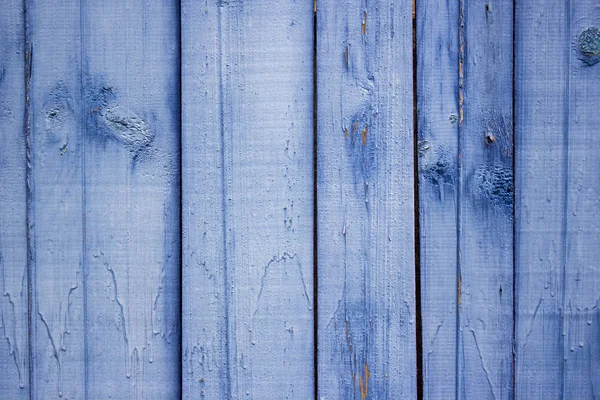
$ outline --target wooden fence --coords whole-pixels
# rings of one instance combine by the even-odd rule
[[[600,395],[600,3],[595,0],[317,0],[69,0],[6,0],[0,8],[0,329],[0,399],[476,399],[599,399]]]

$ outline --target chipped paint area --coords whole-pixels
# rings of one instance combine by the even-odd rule
[[[149,124],[135,113],[118,104],[111,104],[99,111],[99,113],[105,125],[110,131],[116,140],[130,147],[135,150],[141,149],[149,145],[154,140],[154,133],[150,128]]]

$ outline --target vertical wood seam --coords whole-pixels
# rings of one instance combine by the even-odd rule
[[[317,186],[318,164],[317,107],[317,10],[317,1],[314,0],[313,13],[313,110],[313,331],[314,383],[314,399],[318,400],[318,325],[318,191]]]
[[[512,381],[511,383],[513,398],[516,396],[516,341],[517,335],[516,331],[517,311],[517,262],[517,248],[516,225],[517,214],[516,179],[517,174],[516,167],[516,141],[515,137],[516,129],[516,64],[517,60],[516,55],[516,4],[517,0],[514,0],[512,12],[512,109],[511,123],[512,139],[512,185],[513,189],[512,198],[512,271],[512,318],[513,322],[512,331]]]
[[[219,92],[220,134],[221,144],[221,161],[222,169],[221,182],[223,219],[222,228],[224,261],[223,266],[224,303],[225,309],[224,317],[225,321],[225,337],[226,341],[225,345],[226,361],[226,393],[227,399],[231,397],[232,388],[231,375],[231,341],[230,316],[229,266],[229,253],[227,229],[228,213],[227,200],[228,196],[227,185],[227,168],[226,164],[227,158],[225,154],[226,149],[225,145],[224,104],[223,60],[222,8],[224,6],[220,0],[217,9],[218,60]]]
[[[415,278],[415,313],[416,371],[416,381],[417,399],[423,400],[423,375],[424,371],[423,366],[423,354],[421,290],[420,237],[419,187],[418,138],[418,83],[417,70],[418,66],[417,37],[417,0],[412,0],[412,34],[413,88],[413,181],[414,203],[414,250],[415,254],[414,258]]]
[[[30,33],[28,28],[29,22],[29,15],[27,11],[27,0],[23,0],[24,26],[24,59],[25,97],[24,114],[26,179],[26,214],[27,250],[27,289],[28,297],[27,301],[28,307],[28,331],[27,335],[28,345],[28,396],[30,400],[33,398],[33,342],[32,334],[33,318],[32,314],[33,304],[33,300],[32,296],[33,290],[32,281],[34,257],[34,246],[32,234],[33,227],[31,222],[34,210],[33,207],[33,179],[31,159],[31,147],[30,88],[32,61],[33,52],[29,37]]]
[[[86,151],[85,144],[87,136],[87,126],[85,93],[84,66],[84,50],[83,46],[85,33],[84,24],[84,20],[85,14],[82,3],[80,1],[80,18],[79,22],[80,26],[80,69],[79,73],[80,81],[80,93],[82,113],[80,118],[82,139],[81,142],[81,149],[82,203],[82,228],[83,232],[82,245],[82,256],[81,267],[82,271],[83,323],[84,355],[84,398],[87,400],[89,397],[88,389],[89,373],[89,368],[88,323],[88,312],[87,302],[88,284],[87,279],[88,275],[87,262],[87,213],[86,196],[87,192],[86,177]]]
[[[462,196],[463,179],[462,168],[462,126],[464,114],[463,81],[465,52],[464,33],[464,0],[459,0],[458,13],[458,66],[458,113],[457,140],[457,169],[456,167],[458,187],[456,198],[456,256],[457,288],[456,315],[456,331],[455,364],[456,377],[455,388],[455,398],[460,399],[459,393],[461,388],[460,358],[462,349],[462,342],[460,334],[461,314],[460,315],[461,303],[461,290],[462,286],[461,265],[461,252],[462,208],[461,204]]]
[[[181,0],[179,0],[177,10],[178,18],[177,16],[179,43],[179,70],[178,68],[179,76],[178,78],[179,90],[179,158],[178,162],[179,168],[179,261],[179,313],[179,352],[178,357],[180,393],[179,398],[183,400],[184,382],[183,376],[184,372],[183,365],[183,351],[184,347],[183,338],[183,252],[184,249],[183,240],[183,89],[182,81],[183,77],[183,56],[182,17],[181,9],[182,5]]]
[[[567,249],[568,210],[569,194],[569,138],[570,116],[570,105],[571,57],[571,46],[565,46],[567,54],[567,59],[565,86],[565,95],[566,99],[565,106],[565,131],[563,136],[564,144],[564,172],[565,190],[563,203],[562,240],[563,251],[562,254],[562,285],[561,314],[561,333],[560,338],[562,347],[561,374],[560,399],[565,399],[565,359],[566,353],[565,349],[566,343],[566,309]],[[567,43],[570,43],[569,37],[571,33],[571,0],[565,0],[565,9],[566,25],[565,30]]]

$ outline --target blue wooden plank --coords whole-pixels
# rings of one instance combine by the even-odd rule
[[[180,396],[180,174],[179,3],[175,1],[158,2],[108,0],[100,2],[83,1],[81,7],[83,105],[81,112],[85,115],[84,188],[85,210],[85,263],[86,285],[87,397],[92,398],[133,398],[156,399],[174,398]]]
[[[414,208],[412,21],[412,1],[385,1],[376,3],[354,0],[343,2],[324,0],[317,3],[317,29],[318,229],[318,398],[328,399],[377,398],[416,398],[416,384]]]
[[[599,302],[600,282],[595,261],[600,255],[597,244],[600,238],[600,227],[597,216],[599,184],[598,177],[600,142],[595,133],[600,122],[596,107],[598,95],[600,48],[600,5],[592,1],[570,2],[550,2],[520,1],[517,5],[517,125],[519,157],[517,161],[517,187],[519,194],[517,228],[517,290],[516,385],[517,394],[524,397],[565,398],[595,398],[599,396],[600,376],[597,367],[600,363],[600,347],[598,343],[600,320]]]
[[[305,399],[314,397],[313,278],[313,84],[313,11],[311,2],[277,1],[248,2],[226,1],[203,3],[185,0],[182,4],[183,128],[183,364],[184,371],[183,392],[184,398],[290,398]]]
[[[221,108],[221,41],[220,8],[213,6],[209,11],[192,1],[182,1],[181,9],[182,89],[182,353],[182,390],[184,399],[197,398],[203,393],[208,398],[229,399],[231,393],[229,359],[228,352],[229,334],[227,292],[227,274],[225,270],[225,206],[222,135],[221,130],[223,114]]]
[[[231,391],[228,361],[228,330],[227,277],[225,269],[225,200],[223,188],[223,159],[221,133],[221,56],[218,50],[221,46],[220,9],[216,6],[208,10],[204,9],[197,2],[183,1],[181,6],[182,66],[182,278],[182,389],[184,398],[196,398],[203,394],[209,397],[227,399]]]
[[[26,170],[25,93],[25,32],[23,3],[19,1],[7,1],[0,8],[0,53],[2,57],[0,64],[0,294],[0,340],[0,398],[9,399],[29,398],[28,303],[27,248]]]
[[[457,393],[459,398],[478,399],[507,399],[513,396],[513,202],[514,195],[513,172],[512,70],[513,66],[513,3],[469,0],[459,1],[459,151],[458,156],[459,174],[458,178],[459,192],[458,236],[459,284],[458,373]]]
[[[567,102],[563,112],[567,114],[566,151],[566,196],[564,208],[565,226],[564,252],[563,329],[564,386],[563,397],[568,399],[600,398],[600,277],[598,262],[600,255],[600,220],[598,213],[600,202],[600,139],[598,132],[600,117],[598,110],[600,90],[600,3],[594,0],[567,2],[567,40],[563,51],[568,51]]]
[[[458,234],[458,145],[459,141],[458,114],[458,54],[459,46],[458,23],[459,1],[443,2],[436,0],[419,0],[416,5],[417,33],[417,65],[418,161],[419,179],[420,257],[423,387],[423,399],[451,399],[456,397],[457,366]]]
[[[563,397],[563,333],[562,308],[563,304],[565,248],[565,209],[567,177],[567,128],[568,56],[572,52],[568,29],[568,10],[563,1],[519,0],[516,4],[515,94],[516,200],[516,240],[515,244],[516,292],[515,317],[516,330],[515,345],[515,397],[520,398],[583,398],[585,397]]]
[[[30,186],[29,223],[30,232],[32,305],[31,310],[31,398],[35,399],[61,396],[65,398],[83,398],[85,394],[85,372],[83,254],[83,148],[80,73],[80,24],[79,1],[71,0],[58,4],[30,1],[26,3],[27,10],[28,38],[32,58],[30,90],[31,130],[30,148],[31,154],[28,181]]]

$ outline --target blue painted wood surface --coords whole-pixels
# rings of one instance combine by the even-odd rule
[[[180,61],[179,3],[175,1],[159,2],[107,0],[82,2],[82,76],[85,123],[84,179],[85,237],[84,269],[86,277],[87,358],[86,363],[87,397],[163,399],[179,396],[180,390]]]
[[[422,342],[422,355],[423,399],[456,399],[457,370],[458,254],[458,198],[459,112],[458,90],[459,64],[459,28],[458,19],[460,2],[456,1],[420,0],[416,3],[417,87],[418,142],[417,147],[419,182],[419,217]]]
[[[29,382],[28,317],[27,230],[26,160],[25,85],[25,32],[23,4],[19,1],[9,1],[2,5],[0,12],[0,53],[2,57],[0,63],[0,309],[0,386],[0,397],[8,399],[27,398]]]
[[[517,41],[515,50],[516,82],[515,94],[516,198],[516,280],[515,395],[519,398],[563,398],[563,373],[564,369],[563,350],[563,312],[566,234],[565,230],[566,212],[568,115],[565,111],[568,106],[569,55],[573,50],[569,38],[567,9],[563,1],[518,1],[516,9],[516,34],[521,40]]]
[[[31,254],[28,268],[30,276],[31,304],[30,315],[31,327],[30,360],[31,364],[30,397],[34,399],[50,397],[81,398],[85,395],[86,369],[84,283],[84,211],[83,150],[81,80],[81,50],[79,1],[70,0],[57,7],[47,3],[27,2],[28,46],[27,50],[31,55],[31,76],[28,87],[30,121],[28,177],[29,193],[28,209],[30,250]],[[57,20],[63,21],[59,27],[54,26]]]
[[[354,0],[343,2],[325,0],[317,2],[317,99],[318,296],[318,399],[416,398],[416,342],[413,151],[412,5],[411,1],[368,3]]]
[[[419,186],[423,369],[423,394],[426,399],[447,398],[500,399],[512,398],[513,278],[513,179],[512,66],[513,4],[508,2],[465,1],[450,2],[422,1],[417,3],[417,67]]]
[[[178,395],[180,388],[179,245],[179,15],[178,4],[144,5],[141,1],[124,4],[118,1],[97,3],[72,0],[59,4],[27,2],[28,49],[32,54],[30,100],[31,111],[29,233],[32,254],[29,265],[32,292],[30,357],[31,363],[30,398],[162,398]]]
[[[156,398],[483,399],[542,398],[589,399],[600,397],[600,341],[599,202],[600,6],[597,1],[517,0],[513,3],[476,0],[367,1],[171,1],[67,0],[59,2],[9,1],[0,8],[0,329],[0,399]]]
[[[261,399],[276,398],[306,399],[314,397],[313,199],[313,3],[286,0],[253,2],[227,1],[206,3],[187,1],[182,2],[183,130],[183,393],[185,398]]]
[[[513,125],[512,118],[513,96],[512,89],[513,75],[513,4],[509,2],[492,2],[466,0],[459,2],[459,98],[458,209],[459,323],[458,327],[457,384],[458,397],[468,399],[510,399],[513,395],[513,202],[514,197],[513,170]]]
[[[566,13],[568,17],[568,42],[575,43],[568,56],[568,100],[565,110],[567,117],[566,143],[567,147],[565,217],[565,251],[563,305],[563,357],[564,361],[563,394],[564,398],[600,398],[600,309],[600,268],[598,264],[600,257],[600,219],[598,215],[600,203],[600,138],[597,133],[600,125],[600,114],[598,110],[600,94],[600,5],[597,1],[569,2]]]
[[[600,120],[597,110],[600,78],[600,4],[594,1],[557,2],[517,1],[517,8],[517,90],[516,94],[517,160],[517,276],[516,395],[525,398],[597,398],[600,393],[600,310],[600,275],[597,263],[599,256],[600,225],[598,216],[600,152],[600,141],[595,133]]]

